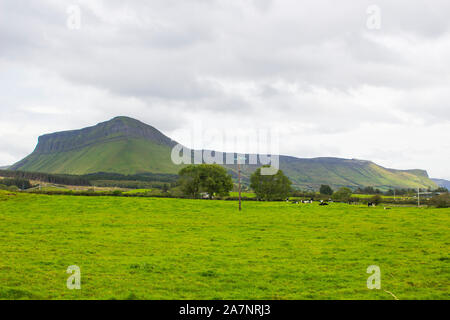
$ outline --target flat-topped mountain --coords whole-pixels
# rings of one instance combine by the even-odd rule
[[[150,141],[157,144],[172,147],[177,143],[169,138],[153,127],[131,118],[125,117],[117,117],[112,120],[100,123],[95,126],[77,130],[67,131],[44,135],[39,137],[37,146],[34,152],[38,154],[46,154],[58,152],[66,152],[83,148],[95,144],[105,143],[125,139],[142,139]]]
[[[109,121],[103,122],[91,127],[78,130],[67,131],[48,134],[39,137],[37,145],[33,153],[12,166],[9,170],[19,170],[52,173],[81,174],[103,172],[130,174],[146,172],[165,173],[176,173],[180,169],[172,163],[170,156],[171,148],[178,143],[169,138],[153,127],[131,118],[125,117],[116,117]]]
[[[48,134],[39,137],[37,146],[31,154],[11,167],[11,170],[33,171],[50,173],[83,174],[105,172],[126,174],[153,173],[177,173],[181,167],[173,163],[171,159],[172,149],[177,143],[153,127],[131,118],[125,117],[117,117],[112,120],[100,123],[94,126],[82,129]],[[386,189],[391,187],[404,188],[437,188],[436,183],[429,179],[427,172],[423,170],[399,170],[384,168],[370,161],[351,159],[331,158],[327,157],[307,159],[285,156],[280,156],[280,167],[293,182],[294,186],[301,188],[316,189],[322,184],[328,184],[336,188],[341,186],[356,187],[371,186]],[[242,165],[244,180],[248,178],[259,165]],[[232,165],[226,165],[233,174],[237,169]]]

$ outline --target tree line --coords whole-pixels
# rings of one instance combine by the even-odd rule
[[[91,185],[90,181],[86,178],[82,176],[71,175],[53,174],[34,172],[17,171],[9,170],[0,170],[0,176],[10,178],[18,179],[35,180],[43,182],[58,184],[70,185],[85,186],[89,186]]]
[[[0,182],[0,189],[4,189],[12,191],[19,189],[22,190],[31,189],[32,185],[29,180],[20,178],[9,178],[5,179],[1,179]],[[9,188],[11,187],[15,187],[13,189]]]
[[[377,195],[375,194],[390,196],[396,195],[400,196],[405,195],[412,195],[417,193],[417,189],[411,188],[406,188],[392,189],[392,188],[384,192],[377,188],[371,187],[373,186],[370,186],[366,187],[362,187],[364,188],[359,187],[353,192],[356,194],[362,194]],[[422,188],[418,189],[422,192],[448,192],[448,189],[443,187],[438,187],[437,189],[433,189],[429,188],[426,189]]]
[[[175,174],[165,174],[145,173],[133,175],[125,175],[113,173],[105,173],[101,172],[97,173],[82,175],[52,174],[36,172],[5,170],[0,170],[0,177],[19,179],[34,180],[46,183],[77,186],[93,186],[93,185],[109,187],[140,188],[147,187],[166,188],[166,185],[175,186],[179,176]]]

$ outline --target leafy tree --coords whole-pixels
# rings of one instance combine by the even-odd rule
[[[194,165],[190,165],[183,168],[179,171],[179,182],[183,193],[192,197],[193,198],[197,198],[200,192],[200,171],[198,167]]]
[[[278,170],[278,172],[274,175],[261,175],[261,168],[259,168],[251,175],[250,182],[250,186],[254,191],[258,199],[267,200],[277,200],[286,198],[291,190],[291,182],[288,177],[285,176],[282,170]]]
[[[352,190],[346,187],[341,187],[340,189],[335,192],[332,196],[332,199],[336,201],[347,202],[349,201],[352,195]]]
[[[215,164],[203,164],[199,165],[190,165],[180,170],[179,175],[180,177],[179,182],[183,193],[195,198],[199,197],[199,193],[203,191],[208,193],[210,199],[216,194],[223,196],[228,195],[230,190],[232,190],[233,186],[232,178],[222,166]]]
[[[330,195],[330,197],[333,193],[333,192],[332,188],[328,185],[321,185],[320,190],[319,189],[320,193],[321,194],[326,195]]]
[[[211,199],[215,195],[225,196],[229,195],[229,191],[233,190],[233,182],[231,176],[227,172],[225,168],[219,165],[215,164],[199,164],[200,176],[200,187],[202,191],[206,191]]]
[[[450,208],[450,195],[449,193],[445,193],[440,195],[435,196],[431,199],[431,203],[437,207],[438,208]]]
[[[375,204],[375,205],[379,205],[382,201],[383,200],[381,196],[377,194],[377,195],[372,196],[369,201]]]

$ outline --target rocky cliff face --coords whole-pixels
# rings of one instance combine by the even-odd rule
[[[125,138],[142,138],[156,143],[160,145],[164,145],[172,147],[177,143],[172,140],[153,127],[131,118],[123,117],[117,117],[109,121],[100,123],[95,126],[77,130],[61,132],[40,136],[38,140],[38,144],[34,152],[38,154],[45,154],[59,152],[63,152],[75,150],[95,144],[124,139]]]

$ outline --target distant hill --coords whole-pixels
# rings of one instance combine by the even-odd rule
[[[449,180],[441,179],[431,178],[431,180],[435,182],[438,186],[446,188],[449,190],[450,190],[450,182]]]
[[[0,170],[6,170],[11,167],[9,166],[0,166]]]
[[[37,147],[30,155],[12,166],[9,170],[17,170],[52,173],[75,174],[87,174],[101,172],[128,174],[151,173],[166,173],[173,174],[178,172],[180,167],[171,162],[171,150],[177,143],[169,138],[153,127],[131,118],[125,117],[117,117],[109,121],[101,123],[95,126],[82,129],[44,135],[39,138]],[[428,178],[427,172],[423,170],[398,170],[384,168],[370,161],[351,159],[329,158],[320,158],[304,159],[287,156],[280,156],[280,167],[293,182],[295,187],[307,189],[316,189],[322,184],[328,184],[335,188],[342,186],[355,187],[371,186],[383,189],[392,187],[403,188],[437,188],[436,184]],[[250,174],[260,165],[242,165],[244,180],[249,178]],[[229,170],[236,176],[236,165],[227,165]]]
[[[436,184],[430,180],[426,171],[422,170],[398,170],[385,168],[370,161],[353,159],[331,158],[327,157],[306,159],[284,156],[280,156],[280,167],[293,182],[294,186],[299,188],[317,190],[321,184],[329,184],[335,189],[343,186],[353,188],[369,186],[383,190],[391,188],[415,188],[419,187],[424,188],[437,188]],[[248,176],[255,170],[257,166],[244,166],[243,172]]]
[[[137,120],[126,117],[117,117],[109,121],[90,127],[79,130],[60,132],[41,136],[38,140],[38,144],[33,153],[12,166],[10,170],[19,170],[52,173],[77,174],[84,174],[102,172],[129,174],[148,172],[157,173],[177,173],[179,168],[172,163],[170,156],[172,148],[176,143],[156,129]]]

